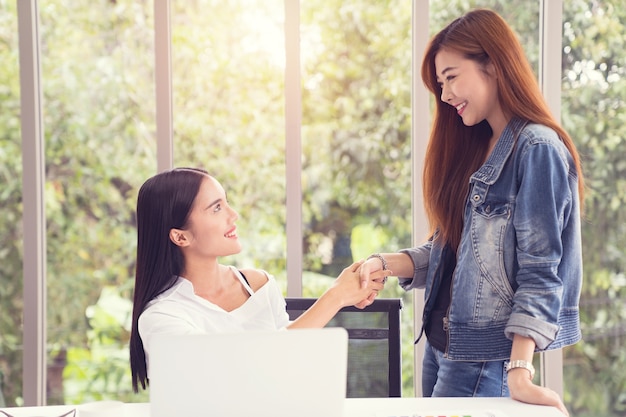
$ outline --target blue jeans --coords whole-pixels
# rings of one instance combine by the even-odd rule
[[[477,362],[455,361],[444,358],[444,354],[430,345],[427,340],[424,355],[422,375],[422,389],[424,397],[508,397],[509,393],[506,376],[505,361],[495,361]]]

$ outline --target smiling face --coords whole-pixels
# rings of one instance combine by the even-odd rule
[[[202,183],[193,204],[185,229],[172,229],[170,236],[173,242],[181,247],[187,256],[208,257],[217,257],[235,254],[241,252],[241,245],[237,236],[235,223],[238,218],[238,214],[228,203],[224,189],[218,181],[211,177],[207,176]]]
[[[435,66],[437,81],[442,89],[440,100],[454,107],[466,126],[472,126],[486,120],[495,132],[500,131],[506,126],[506,121],[498,99],[497,83],[493,66],[488,63],[485,67],[473,60],[469,59],[458,53],[444,48],[435,55]]]

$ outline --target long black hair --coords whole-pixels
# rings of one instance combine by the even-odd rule
[[[145,353],[138,329],[138,319],[148,303],[158,295],[171,287],[184,267],[184,258],[179,248],[169,238],[170,229],[175,228],[184,229],[202,182],[208,175],[207,171],[197,168],[177,168],[157,174],[149,179],[141,186],[138,194],[136,214],[137,222],[137,241],[136,270],[133,302],[132,325],[130,340],[130,363],[132,375],[132,384],[134,392],[138,392],[140,386],[145,390],[148,383]]]

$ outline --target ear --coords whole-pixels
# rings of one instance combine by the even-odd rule
[[[183,247],[188,246],[189,242],[184,231],[180,229],[172,228],[169,233],[169,237],[172,242],[176,245],[180,247]]]

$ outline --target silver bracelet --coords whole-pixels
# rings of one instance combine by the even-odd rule
[[[530,362],[523,360],[514,360],[507,363],[505,369],[507,373],[511,370],[514,369],[519,368],[523,368],[529,371],[531,380],[533,379],[535,374],[535,370],[534,366]]]
[[[367,258],[368,260],[372,258],[376,258],[380,260],[382,265],[382,270],[384,271],[388,269],[388,266],[386,261],[384,257],[379,253],[374,253]]]

